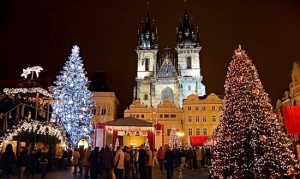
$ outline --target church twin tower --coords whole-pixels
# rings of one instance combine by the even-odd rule
[[[156,107],[160,103],[166,98],[179,107],[182,107],[182,102],[191,94],[195,94],[199,96],[205,96],[205,87],[202,83],[202,79],[199,54],[201,49],[198,29],[198,27],[196,33],[193,26],[193,22],[189,23],[189,19],[186,8],[185,10],[183,21],[176,30],[177,36],[177,41],[175,47],[176,55],[175,59],[170,53],[170,49],[165,47],[163,56],[158,60],[158,39],[157,28],[154,23],[151,24],[149,13],[147,13],[146,21],[138,33],[136,48],[136,52],[138,57],[137,64],[137,74],[136,79],[137,85],[134,89],[134,100],[139,100],[149,107],[152,106]]]

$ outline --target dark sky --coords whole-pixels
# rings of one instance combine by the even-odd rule
[[[23,68],[31,67],[37,65],[43,67],[44,71],[40,73],[40,78],[57,77],[71,51],[72,45],[77,44],[81,49],[81,55],[90,78],[95,71],[106,71],[110,90],[115,91],[120,103],[120,113],[131,104],[135,82],[137,62],[135,50],[137,30],[140,30],[148,8],[146,0],[57,0],[46,1],[36,0],[24,1],[0,0],[0,80],[19,79]],[[182,0],[151,0],[149,7],[151,20],[155,19],[158,29],[160,53],[166,46],[174,48],[176,40],[175,28],[179,25],[179,18],[183,18],[185,4],[190,17],[193,17],[194,26],[199,28],[202,49],[200,54],[203,79],[208,94],[212,93],[223,94],[223,87],[228,65],[236,48],[241,44],[255,64],[265,89],[274,105],[276,100],[282,97],[283,92],[288,90],[288,86],[291,81],[291,74],[293,62],[300,61],[300,1],[294,0],[255,0],[251,1],[241,0],[187,0],[187,4]]]

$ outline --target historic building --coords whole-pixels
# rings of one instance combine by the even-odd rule
[[[222,100],[214,94],[212,94],[206,97],[205,87],[202,83],[202,78],[200,64],[200,56],[199,54],[201,49],[198,28],[196,32],[194,26],[188,16],[187,10],[185,10],[183,21],[176,30],[177,40],[175,44],[176,56],[171,55],[170,48],[164,48],[163,54],[158,59],[158,35],[157,28],[154,23],[151,24],[149,13],[147,13],[146,21],[138,35],[136,48],[137,58],[137,74],[136,79],[137,85],[134,89],[133,102],[124,112],[124,118],[132,117],[154,123],[154,145],[156,148],[169,143],[171,130],[174,126],[178,132],[185,135],[180,137],[183,145],[191,144],[190,138],[196,136],[206,136],[206,140],[216,127],[218,125],[221,112]]]
[[[152,25],[148,12],[145,23],[142,27],[141,33],[139,30],[138,35],[136,48],[137,58],[137,74],[136,79],[137,85],[134,89],[134,100],[139,100],[148,107],[152,106],[156,106],[161,103],[162,103],[165,98],[169,98],[170,102],[175,104],[179,107],[182,107],[182,101],[187,98],[188,95],[192,94],[196,94],[199,96],[205,96],[205,87],[202,83],[202,78],[200,64],[200,58],[199,54],[201,49],[198,31],[194,30],[193,23],[190,23],[187,12],[185,9],[183,21],[177,29],[177,40],[175,49],[176,53],[175,59],[170,53],[170,49],[166,47],[164,53],[161,58],[161,60],[157,58],[159,49],[158,48],[158,37],[157,28],[154,23]]]
[[[109,121],[111,121],[117,118],[117,111],[119,103],[119,102],[115,94],[115,92],[110,91],[108,87],[107,82],[106,73],[104,72],[95,72],[92,77],[91,82],[89,88],[93,95],[91,100],[94,100],[96,104],[96,108],[93,111],[94,116],[92,120],[94,124],[99,123],[103,123]]]
[[[136,47],[137,59],[137,68],[136,85],[133,91],[133,102],[124,112],[124,118],[115,119],[111,112],[116,109],[118,102],[113,92],[106,93],[94,92],[93,100],[99,98],[95,112],[96,114],[104,112],[105,115],[95,115],[94,122],[96,123],[95,138],[95,144],[99,147],[110,144],[114,147],[117,145],[130,145],[137,147],[141,144],[149,145],[152,149],[169,144],[171,130],[175,128],[180,135],[181,145],[185,146],[190,145],[202,145],[207,140],[219,123],[221,114],[223,100],[218,96],[214,94],[206,95],[205,87],[202,83],[202,78],[200,64],[200,52],[201,48],[198,29],[195,32],[193,22],[191,22],[185,9],[183,19],[176,31],[177,39],[175,43],[175,56],[171,54],[170,48],[164,48],[163,52],[160,59],[158,53],[159,49],[158,42],[158,33],[157,28],[154,23],[151,23],[149,13],[147,13],[146,20],[138,34]],[[109,98],[104,98],[105,93]],[[92,83],[91,87],[96,87]],[[102,120],[107,116],[107,120]]]
[[[184,128],[185,134],[184,141],[191,140],[188,142],[192,145],[202,145],[214,131],[217,127],[220,121],[222,109],[223,99],[213,93],[212,93],[205,98],[200,98],[194,94],[190,95],[183,103],[184,117]]]

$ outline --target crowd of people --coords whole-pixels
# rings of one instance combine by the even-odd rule
[[[211,152],[211,148],[198,147],[192,148],[193,147],[173,149],[170,147],[160,147],[157,151],[156,149],[152,150],[148,147],[142,145],[138,148],[134,148],[131,146],[124,146],[126,147],[117,146],[116,151],[107,146],[100,149],[96,146],[93,151],[89,148],[84,151],[74,148],[72,165],[73,167],[73,175],[84,171],[85,178],[98,179],[98,178],[109,179],[113,178],[120,179],[132,179],[136,178],[145,179],[152,179],[152,167],[158,165],[161,172],[166,171],[166,175],[167,179],[171,179],[173,176],[174,169],[191,170],[206,167],[210,164]]]
[[[2,153],[0,161],[0,172],[3,178],[6,179],[10,178],[12,176],[18,176],[19,179],[27,178],[28,179],[30,178],[33,179],[36,174],[37,173],[41,173],[41,178],[44,179],[48,170],[49,172],[52,168],[52,150],[50,146],[45,145],[39,149],[33,148],[29,149],[23,145],[20,149],[18,156],[17,156],[13,150],[13,146],[11,144],[7,144],[7,145],[4,152]]]
[[[38,149],[34,148],[21,147],[19,154],[16,156],[10,143],[5,147],[5,152],[1,155],[0,166],[3,178],[8,178],[12,175],[18,175],[18,178],[23,179],[23,177],[28,179],[33,178],[38,173],[40,173],[42,179],[45,178],[47,172],[54,169],[54,159],[59,162],[55,167],[63,169],[72,169],[72,174],[83,173],[84,178],[99,179],[99,178],[108,179],[116,178],[117,179],[132,179],[136,178],[145,179],[152,179],[152,167],[157,165],[161,172],[165,172],[167,179],[171,179],[173,176],[174,169],[188,170],[199,169],[210,165],[211,152],[211,148],[198,147],[180,148],[173,149],[170,147],[161,147],[157,150],[150,150],[150,148],[142,145],[138,148],[133,148],[133,146],[128,146],[122,147],[118,145],[115,151],[110,147],[107,146],[100,149],[96,146],[92,151],[90,146],[85,149],[82,147],[62,151],[62,155],[58,159],[51,147],[45,145]]]

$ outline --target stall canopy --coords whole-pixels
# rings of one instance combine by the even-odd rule
[[[106,122],[106,125],[109,126],[133,126],[148,127],[152,127],[153,125],[153,123],[145,121],[146,120],[142,120],[132,117],[124,117],[126,118],[121,118]]]
[[[283,107],[284,116],[285,120],[285,127],[286,125],[287,134],[298,135],[300,134],[300,106],[287,106]]]
[[[190,136],[190,142],[192,146],[203,146],[205,142],[209,139],[209,136]]]

